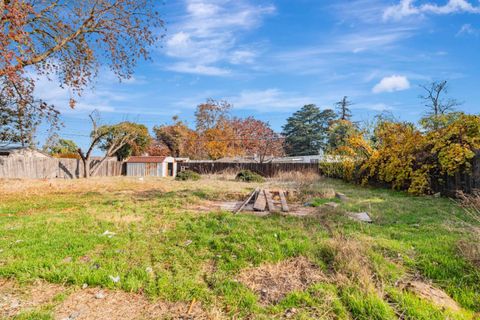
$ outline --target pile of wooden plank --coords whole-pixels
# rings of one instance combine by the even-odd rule
[[[289,209],[287,201],[286,192],[283,190],[273,190],[256,188],[241,205],[234,213],[238,213],[243,210],[249,209],[254,211],[263,212],[289,212]]]

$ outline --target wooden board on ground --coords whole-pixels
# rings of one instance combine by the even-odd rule
[[[246,201],[242,203],[242,204],[235,212],[235,214],[241,211],[251,200],[254,196],[260,192],[260,188],[258,186],[249,196],[246,200]]]
[[[264,191],[266,200],[267,201],[268,209],[271,212],[275,212],[276,210],[274,206],[274,205],[273,201],[272,196],[269,190],[265,189]]]
[[[281,202],[282,211],[284,212],[288,212],[289,210],[289,209],[285,195],[282,189],[281,191],[280,189],[279,194]]]
[[[258,195],[253,207],[255,211],[265,211],[266,209],[267,201],[264,193],[261,189],[258,193]]]

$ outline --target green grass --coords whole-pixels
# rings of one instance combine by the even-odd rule
[[[340,213],[317,217],[285,217],[278,215],[262,217],[224,212],[199,213],[183,208],[189,204],[228,197],[222,193],[221,181],[214,181],[211,189],[198,190],[193,182],[189,185],[168,181],[174,185],[172,191],[147,190],[131,193],[97,190],[78,192],[47,193],[39,196],[5,197],[0,203],[0,278],[12,277],[24,283],[37,279],[79,286],[84,284],[144,293],[151,297],[172,301],[191,301],[194,297],[208,309],[215,306],[229,316],[266,318],[283,315],[288,309],[297,308],[297,319],[395,319],[398,313],[404,314],[406,319],[473,319],[473,312],[480,312],[480,270],[467,261],[456,249],[457,242],[470,236],[465,224],[474,225],[451,200],[426,197],[413,197],[403,193],[378,189],[362,188],[330,180],[318,184],[318,188],[329,186],[347,195],[352,201],[342,203],[338,211],[368,211],[374,220],[374,224],[364,224],[350,220]],[[242,269],[266,263],[273,263],[295,256],[305,256],[318,265],[331,280],[313,285],[302,292],[292,292],[276,305],[262,306],[254,293],[235,278]],[[414,295],[397,289],[394,283],[409,274],[416,274],[442,288],[462,306],[462,312],[445,311]],[[371,279],[369,286],[342,268],[338,251],[328,249],[328,241],[333,238],[354,241],[361,247]],[[17,319],[50,319],[50,310],[39,310],[19,315]],[[329,202],[333,199],[313,199],[313,203]],[[114,283],[109,276],[119,276],[121,281]],[[345,274],[347,279],[341,282],[337,273]],[[205,271],[207,267],[214,265],[215,272]],[[248,191],[239,188],[239,192],[247,195]],[[107,230],[115,235],[103,235]]]
[[[326,204],[327,203],[341,203],[340,199],[336,198],[313,198],[310,203],[312,207],[320,207]]]

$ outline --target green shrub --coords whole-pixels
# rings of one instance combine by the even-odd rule
[[[177,173],[176,180],[183,181],[191,180],[192,181],[197,181],[201,178],[200,174],[190,170],[186,170]]]
[[[264,178],[260,175],[256,173],[249,170],[241,170],[237,175],[235,179],[238,181],[249,182],[264,182]]]

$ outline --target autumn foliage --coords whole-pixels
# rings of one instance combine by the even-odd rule
[[[101,68],[107,67],[121,79],[130,78],[139,59],[148,59],[150,48],[158,40],[163,23],[156,10],[156,1],[150,0],[77,0],[61,1],[33,0],[0,0],[0,140],[26,145],[34,142],[33,132],[43,121],[52,126],[58,125],[59,106],[54,106],[43,100],[45,97],[35,96],[35,85],[41,75],[54,81],[60,86],[68,89],[72,94],[69,105],[73,108],[75,104],[75,97],[79,96],[83,89],[91,83]]]
[[[268,156],[283,156],[283,138],[271,128],[268,123],[251,117],[244,118],[232,117],[230,113],[232,107],[228,102],[209,99],[204,103],[198,105],[195,114],[196,124],[195,129],[191,129],[188,125],[177,117],[173,117],[173,123],[154,127],[155,137],[155,143],[157,147],[162,146],[164,150],[168,150],[170,155],[178,157],[188,157],[192,159],[210,159],[217,160],[225,157],[246,156],[256,155],[259,162],[263,162]]]
[[[421,130],[411,123],[386,121],[379,122],[374,131],[373,139],[367,140],[353,130],[341,132],[350,132],[345,137],[344,141],[334,149],[332,153],[342,155],[341,161],[336,163],[325,163],[321,165],[326,174],[365,184],[374,184],[389,185],[392,189],[405,190],[413,194],[429,194],[435,192],[435,187],[443,184],[445,176],[452,176],[459,172],[470,172],[472,160],[480,149],[480,117],[475,115],[459,114],[456,118],[445,125],[432,130]]]

